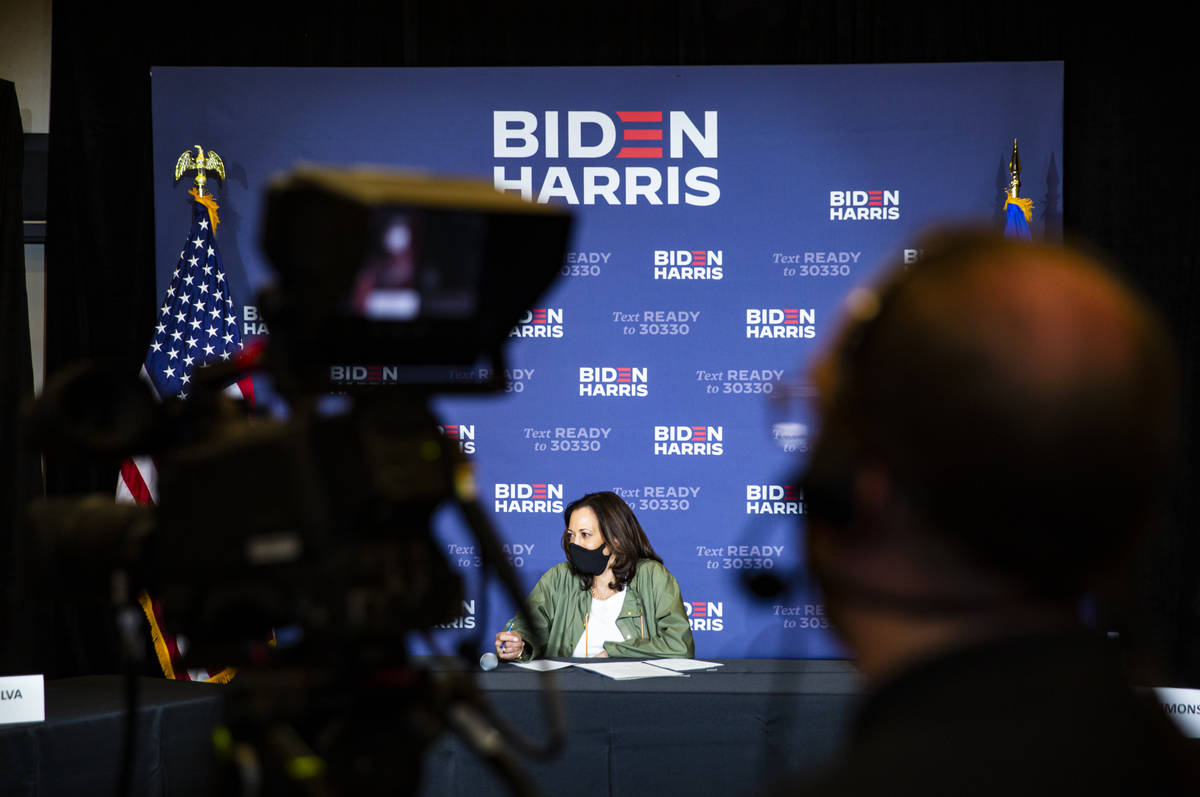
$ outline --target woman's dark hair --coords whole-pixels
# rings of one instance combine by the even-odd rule
[[[590,589],[593,577],[578,571],[571,561],[569,551],[569,535],[565,529],[569,526],[572,513],[583,507],[591,508],[598,520],[601,537],[611,551],[614,582],[608,586],[612,589],[619,590],[625,588],[635,574],[638,560],[649,559],[662,563],[662,559],[654,550],[639,522],[627,503],[613,492],[606,491],[586,494],[567,505],[564,511],[564,529],[561,544],[571,570],[580,580],[582,590]]]

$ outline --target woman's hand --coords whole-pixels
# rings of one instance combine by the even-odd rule
[[[507,660],[516,660],[523,652],[524,646],[524,642],[520,635],[514,631],[502,631],[496,634],[495,645],[496,653],[499,658]]]

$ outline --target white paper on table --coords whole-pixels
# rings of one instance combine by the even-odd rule
[[[705,670],[724,666],[723,663],[699,660],[678,658],[667,658],[669,659],[649,660],[645,662],[654,666],[678,672],[684,672],[698,670]]]
[[[577,663],[573,666],[600,674],[613,679],[622,680],[659,677],[687,677],[682,673],[659,667],[655,667],[641,661],[620,662],[610,661],[611,662],[583,663]]]
[[[44,676],[41,674],[0,677],[0,724],[38,722],[43,722],[45,718]]]
[[[1200,716],[1192,712],[1200,710],[1200,690],[1184,688],[1164,687],[1156,687],[1153,691],[1166,714],[1176,725],[1186,738],[1200,739]]]
[[[565,662],[544,659],[540,660],[534,660],[527,662],[510,662],[516,666],[536,671],[543,672],[555,670],[567,667],[574,666],[569,662]]]

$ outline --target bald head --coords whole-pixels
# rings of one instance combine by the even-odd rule
[[[973,258],[951,266],[931,267],[926,274],[913,275],[912,286],[907,288],[908,304],[896,312],[905,316],[903,323],[926,327],[932,343],[953,343],[995,369],[995,377],[1036,393],[1069,392],[1082,382],[1109,381],[1123,384],[1138,379],[1139,350],[1150,344],[1147,314],[1115,279],[1072,252],[1045,246],[1007,244],[969,249],[962,256]]]
[[[1001,572],[1043,594],[1068,595],[1080,591],[1096,569],[1121,552],[1143,524],[1162,484],[1173,432],[1174,377],[1170,349],[1155,317],[1116,280],[1083,255],[1057,247],[1020,243],[972,233],[930,238],[922,262],[907,273],[897,272],[881,289],[878,302],[858,302],[865,319],[849,325],[835,349],[818,368],[823,430],[811,460],[814,471],[847,471],[867,465],[882,468],[931,531],[978,566]]]

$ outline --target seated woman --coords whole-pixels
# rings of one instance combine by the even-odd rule
[[[569,504],[564,511],[566,526],[561,543],[568,560],[553,567],[540,578],[525,603],[534,625],[527,627],[519,616],[509,623],[510,628],[495,635],[496,654],[502,659],[526,661],[536,657],[694,657],[694,642],[676,579],[666,570],[627,503],[613,492],[590,493]]]

